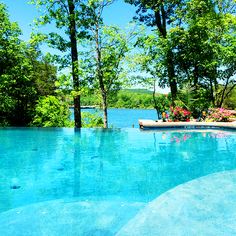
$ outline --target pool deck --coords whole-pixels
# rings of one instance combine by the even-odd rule
[[[236,121],[232,122],[197,122],[193,121],[187,122],[164,122],[160,121],[148,120],[140,119],[139,122],[139,127],[142,129],[152,129],[171,128],[193,128],[197,129],[206,128],[221,128],[232,129],[236,130]]]

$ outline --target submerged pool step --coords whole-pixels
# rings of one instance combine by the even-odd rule
[[[115,235],[116,232],[132,218],[137,214],[137,212],[146,204],[138,202],[112,201],[79,201],[72,199],[68,200],[58,200],[38,203],[19,208],[13,209],[0,214],[0,235],[5,236],[43,236],[41,235],[56,236],[63,235],[76,236],[81,235],[86,236],[101,235],[108,236]]]
[[[167,236],[171,235],[176,236],[214,236],[236,236],[236,170],[233,171],[221,172],[196,179],[187,183],[180,185],[173,189],[165,193],[150,203],[142,210],[126,225],[120,230],[117,236],[148,236],[150,235]]]

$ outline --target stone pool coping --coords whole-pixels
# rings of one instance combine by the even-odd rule
[[[202,129],[209,128],[224,128],[236,130],[236,121],[232,122],[196,122],[192,121],[188,122],[166,122],[150,120],[140,119],[139,122],[139,127],[142,129],[149,129],[168,128],[188,128],[199,129],[204,128]]]

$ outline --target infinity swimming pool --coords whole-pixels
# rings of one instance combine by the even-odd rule
[[[114,201],[132,204],[140,204],[137,209],[156,198],[163,193],[185,182],[216,172],[236,169],[236,133],[232,131],[218,130],[169,130],[141,131],[137,129],[113,129],[109,130],[97,129],[83,129],[79,132],[73,129],[7,128],[0,130],[0,212],[4,212],[10,209],[21,207],[34,203],[39,203],[61,199],[72,199],[77,202],[98,202],[106,204]]]
[[[155,198],[162,193],[182,183],[212,173],[236,168],[236,136],[234,132],[210,130],[190,131],[169,130],[160,132],[156,131],[143,132],[137,129],[120,129],[114,130],[92,129],[83,129],[79,132],[72,129],[32,129],[28,128],[22,129],[12,128],[14,129],[0,129],[0,211],[3,211],[35,202],[72,197],[89,200],[124,199],[131,201],[147,202]]]

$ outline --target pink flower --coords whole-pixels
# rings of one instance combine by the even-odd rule
[[[207,117],[210,119],[213,119],[215,121],[228,121],[231,115],[231,112],[223,108],[211,108],[210,110],[209,108],[209,113]]]

